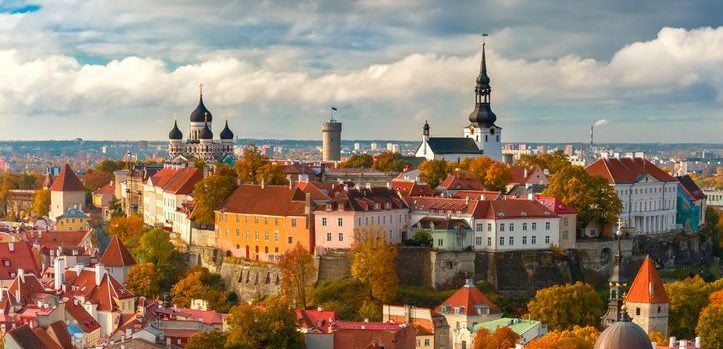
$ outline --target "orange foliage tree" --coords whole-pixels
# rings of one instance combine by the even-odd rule
[[[551,330],[563,330],[572,328],[576,325],[595,326],[598,322],[603,313],[603,303],[596,291],[592,286],[578,281],[574,284],[557,285],[542,289],[537,291],[535,296],[528,304],[528,309],[532,318],[536,319],[548,325]]]
[[[296,301],[297,306],[306,307],[311,294],[311,289],[313,277],[316,269],[311,254],[298,241],[296,246],[285,253],[278,265],[281,272],[281,285],[282,295],[288,299]]]
[[[596,340],[600,333],[597,329],[591,326],[582,327],[578,326],[574,326],[571,330],[556,330],[549,332],[543,336],[532,341],[525,346],[526,349],[544,349],[553,348],[576,349],[592,349]]]
[[[473,349],[504,349],[513,348],[520,338],[520,335],[512,331],[510,327],[504,326],[506,327],[500,327],[491,333],[487,330],[483,328],[477,331],[476,336],[475,334]]]

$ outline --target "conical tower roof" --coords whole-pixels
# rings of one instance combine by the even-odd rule
[[[70,166],[66,163],[61,169],[60,173],[53,181],[49,189],[52,191],[83,191],[84,187],[82,183]]]
[[[136,262],[128,250],[115,234],[111,239],[111,240],[108,246],[100,260],[103,265],[110,267],[122,267],[131,266],[136,264]]]
[[[646,256],[631,286],[626,298],[626,302],[637,303],[647,303],[654,304],[669,303],[669,298],[652,260],[649,256]]]

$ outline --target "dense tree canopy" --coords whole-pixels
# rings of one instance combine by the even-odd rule
[[[186,276],[172,286],[170,294],[174,304],[183,307],[188,307],[193,299],[202,299],[209,302],[209,307],[220,312],[227,312],[232,305],[236,302],[236,295],[226,291],[224,283],[220,275],[210,272],[205,268],[196,268],[189,271]]]
[[[98,164],[95,168],[99,171],[107,172],[108,173],[112,173],[119,170],[127,168],[127,162],[122,160],[103,160],[102,162]]]
[[[285,253],[278,265],[281,272],[281,286],[282,294],[286,299],[295,301],[296,305],[305,309],[311,296],[311,288],[314,274],[316,270],[312,256],[298,241],[296,246]]]
[[[669,308],[669,333],[674,334],[680,338],[695,338],[695,331],[701,311],[709,302],[709,296],[712,292],[723,289],[723,278],[711,283],[707,283],[699,276],[695,276],[684,280],[668,283],[664,285],[666,291],[670,299]]]
[[[35,215],[40,216],[48,216],[51,203],[50,198],[50,191],[47,189],[40,189],[35,192],[33,199],[32,210]]]
[[[150,263],[140,263],[131,267],[128,271],[126,282],[126,288],[135,294],[135,296],[143,296],[148,298],[152,298],[161,295],[162,288],[161,287],[161,274],[157,272],[155,264]]]
[[[561,149],[554,152],[537,155],[522,154],[519,159],[515,162],[515,165],[526,166],[538,165],[542,170],[547,169],[552,176],[561,170],[572,165],[567,157]]]
[[[384,303],[390,303],[397,295],[399,281],[396,271],[396,265],[395,261],[397,253],[396,248],[388,244],[385,238],[385,231],[379,226],[371,226],[360,229],[355,234],[355,240],[352,245],[352,252],[353,260],[351,268],[352,276],[362,282],[368,283],[370,287],[372,297]]]
[[[526,349],[548,349],[553,348],[576,349],[593,349],[595,341],[596,341],[600,333],[595,327],[589,326],[583,327],[575,326],[568,330],[554,330],[549,332],[543,336],[532,341],[525,346]]]
[[[339,166],[342,168],[372,168],[374,161],[372,156],[368,154],[354,154],[346,160],[340,163]]]
[[[269,298],[260,306],[245,304],[239,305],[232,308],[228,320],[229,329],[227,333],[226,346],[240,345],[250,348],[268,349],[287,348],[303,348],[303,337],[296,327],[296,317],[294,311],[278,298]]]
[[[378,314],[369,315],[360,311],[364,305],[369,300],[370,290],[368,284],[364,283],[354,279],[345,279],[341,280],[320,280],[312,292],[313,304],[320,306],[326,309],[332,309],[337,313],[337,317],[341,319],[347,319],[353,321],[360,321],[367,318],[373,321],[380,321],[382,317],[380,304],[377,312]]]
[[[419,165],[420,172],[420,179],[426,183],[432,188],[436,188],[448,175],[450,169],[447,162],[444,160],[428,160]]]
[[[604,310],[602,300],[592,286],[578,281],[574,284],[557,285],[542,289],[537,291],[534,298],[528,304],[528,309],[531,317],[540,321],[548,325],[551,330],[566,330],[577,326],[596,326],[599,322]]]
[[[132,216],[113,217],[109,224],[109,235],[117,235],[127,248],[132,249],[136,247],[140,242],[140,238],[145,231],[142,217],[138,215],[130,215]]]
[[[174,258],[176,253],[174,246],[170,241],[169,234],[160,228],[154,228],[144,233],[141,237],[138,247],[134,249],[135,256],[138,260],[156,265],[173,265],[175,262]]]
[[[721,319],[723,319],[723,290],[719,290],[712,293],[709,298],[709,305],[707,306],[701,311],[696,328],[696,334],[701,338],[702,346],[705,348],[723,348],[723,326],[721,326]]]
[[[543,196],[552,196],[564,202],[577,211],[578,226],[585,227],[590,221],[597,220],[603,224],[613,224],[617,222],[619,213],[622,209],[622,204],[615,191],[603,177],[589,175],[584,168],[577,166],[569,166],[562,169],[551,178],[549,185],[542,193]]]
[[[231,176],[226,172],[222,172],[226,175],[220,174],[213,174],[198,182],[193,190],[193,194],[195,206],[192,215],[196,224],[204,226],[212,226],[214,223],[214,212],[234,191],[237,187],[236,177]]]
[[[197,334],[190,337],[185,347],[187,349],[209,349],[216,348],[220,349],[224,347],[226,340],[226,335],[224,332],[214,331],[207,332],[200,332]]]
[[[377,156],[373,168],[380,171],[387,172],[391,172],[398,173],[404,170],[406,167],[412,165],[408,162],[403,160],[403,158],[400,153],[396,152],[385,152]]]
[[[511,330],[510,327],[498,327],[494,332],[490,333],[487,329],[482,328],[475,333],[473,349],[505,349],[514,348],[516,344],[520,339],[520,335]]]
[[[110,172],[101,171],[101,170],[88,169],[82,178],[82,181],[86,190],[90,191],[94,191],[101,187],[106,185],[110,183],[113,179],[113,174]]]

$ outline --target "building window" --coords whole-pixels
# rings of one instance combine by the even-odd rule
[[[296,227],[297,225],[297,223],[295,218],[292,218],[291,221],[291,227]]]
[[[545,228],[546,230],[550,230],[550,222],[546,222],[545,224]]]
[[[327,219],[328,218],[324,217],[322,219],[322,226],[327,226]]]
[[[341,231],[339,234],[338,232],[338,239],[340,242],[344,241],[343,234]]]
[[[259,220],[257,216],[254,216],[254,223],[257,224],[259,223]]]
[[[338,226],[341,227],[343,226],[343,218],[338,218]]]
[[[483,230],[483,225],[481,224],[476,224],[476,231],[478,232],[482,232]]]
[[[236,236],[240,236],[240,232],[239,228],[236,228],[235,231]]]
[[[514,237],[510,236],[509,239],[509,245],[512,245],[510,246],[514,245]]]
[[[536,243],[536,236],[533,235],[531,238],[531,244],[535,245]]]
[[[293,242],[293,237],[288,237],[288,244],[292,244]]]
[[[265,241],[268,241],[269,239],[269,234],[268,232],[264,232],[264,237]]]
[[[563,232],[563,239],[566,240],[568,239],[568,231],[566,230],[564,231]]]
[[[330,242],[331,240],[332,242],[332,234],[331,232],[327,232],[326,240]]]
[[[549,244],[550,242],[550,236],[548,235],[546,236],[545,237],[545,244]]]
[[[509,223],[509,231],[512,232],[514,231],[514,223]]]
[[[268,225],[268,217],[264,217],[264,224],[267,225]]]
[[[485,135],[485,142],[488,142],[488,135]]]
[[[255,240],[259,240],[259,232],[255,232]]]
[[[438,247],[443,247],[444,245],[444,240],[442,239],[438,239]]]
[[[661,313],[661,306],[658,306],[657,308],[657,312],[660,313]]]
[[[249,235],[250,235],[248,231],[246,231],[245,234],[245,240],[249,240]]]
[[[430,346],[430,339],[424,339],[424,346]]]
[[[505,230],[504,223],[501,223],[499,227],[499,231],[502,232],[506,231]]]
[[[274,224],[277,225],[279,224],[279,219],[278,218],[274,218]]]
[[[523,245],[527,245],[527,236],[523,236],[522,239],[522,243]]]
[[[360,218],[359,216],[357,225],[360,226],[361,226],[362,222],[361,224],[361,216]]]
[[[477,236],[476,238],[475,236],[475,245],[479,245],[478,246],[482,244],[482,238],[481,236]]]
[[[490,223],[488,223],[487,226],[487,231],[490,232],[491,232],[492,228],[492,224]]]
[[[499,244],[500,246],[504,246],[504,237],[499,237]]]
[[[278,243],[279,239],[279,234],[278,232],[274,232],[274,241],[277,241]]]
[[[636,315],[637,315],[639,316],[641,312],[640,307],[636,307]]]
[[[532,222],[531,224],[531,228],[533,231],[536,230],[536,222]]]
[[[563,224],[564,226],[568,226],[568,217],[564,217],[563,220]]]
[[[527,231],[527,223],[522,223],[522,229],[523,231]]]
[[[491,237],[488,237],[487,240],[487,246],[490,247],[491,245],[491,239],[492,241]]]

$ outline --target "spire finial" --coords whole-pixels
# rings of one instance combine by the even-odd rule
[[[199,94],[202,98],[203,92],[203,83],[200,83],[199,86]]]
[[[207,123],[208,121],[208,112],[205,112],[204,115],[204,122]]]
[[[174,120],[174,124],[177,120],[177,113],[174,112],[173,116]]]

